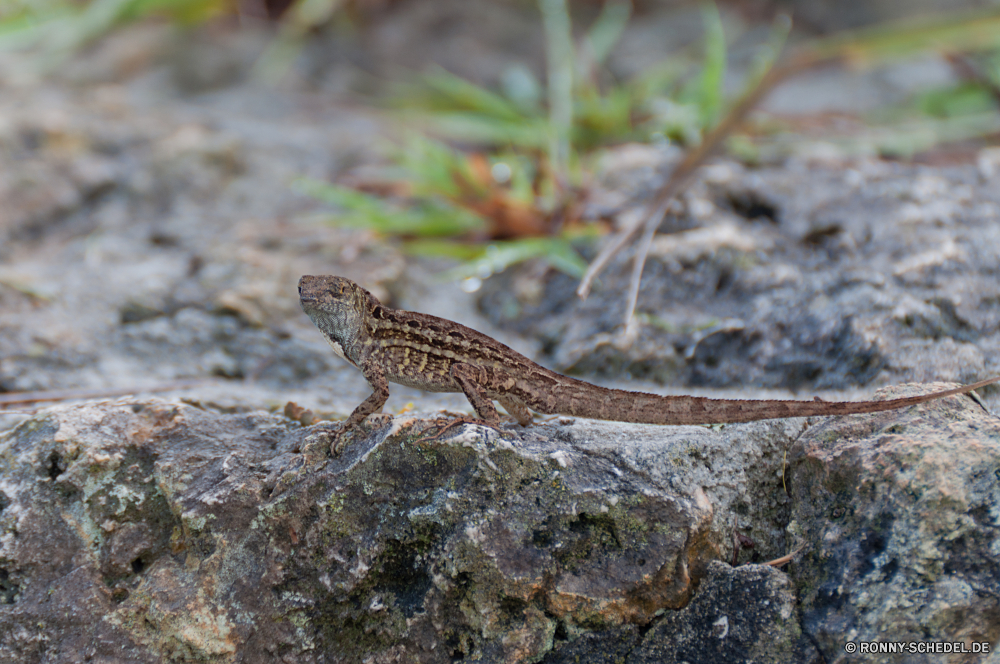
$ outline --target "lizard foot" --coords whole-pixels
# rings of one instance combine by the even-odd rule
[[[345,426],[334,431],[327,432],[326,436],[329,443],[329,449],[332,457],[338,457],[344,450],[350,442],[349,438],[345,435],[348,430]]]
[[[331,457],[337,458],[353,440],[352,432],[354,428],[345,427],[342,423],[327,430],[322,431],[319,435],[322,443],[328,445]]]
[[[353,436],[347,435],[364,428],[363,434],[391,423],[393,419],[392,415],[384,413],[376,413],[368,416],[359,426],[349,426],[349,422],[339,423],[330,429],[322,432],[329,446],[331,456],[336,457],[340,455],[353,440]]]
[[[462,424],[476,424],[487,427],[496,428],[499,423],[490,422],[485,420],[475,418],[465,415],[459,415],[450,419],[440,418],[436,419],[434,424],[431,428],[437,428],[436,433],[428,436],[424,436],[414,441],[414,444],[439,440],[444,434],[456,426]]]
[[[343,436],[347,431],[342,422],[327,422],[317,426],[316,432],[307,437],[301,451],[305,457],[312,458],[322,456],[322,452],[318,452],[317,447],[321,448],[329,446],[332,455],[337,457],[349,441]]]

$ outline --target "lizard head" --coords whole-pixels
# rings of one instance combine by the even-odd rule
[[[364,304],[367,294],[358,284],[346,278],[326,275],[322,276],[313,276],[307,275],[301,277],[298,286],[300,301],[303,310],[328,339],[345,346],[355,339],[362,330],[363,326]]]

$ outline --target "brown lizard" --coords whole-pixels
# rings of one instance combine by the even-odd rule
[[[350,414],[341,432],[359,424],[369,415],[380,412],[389,395],[389,381],[433,392],[463,392],[483,422],[496,427],[501,419],[492,401],[497,401],[524,427],[532,422],[531,410],[546,414],[559,414],[614,421],[670,425],[728,423],[792,417],[847,415],[892,410],[970,391],[1000,381],[1000,376],[932,394],[879,401],[841,402],[782,400],[737,400],[682,396],[666,396],[604,388],[548,370],[492,338],[463,325],[434,316],[389,308],[352,280],[335,276],[303,276],[299,283],[300,302],[305,312],[322,332],[336,354],[361,370],[374,392]]]

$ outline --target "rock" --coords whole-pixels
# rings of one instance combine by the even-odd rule
[[[171,400],[134,398],[47,408],[0,436],[0,662],[72,661],[413,662],[669,662],[834,660],[847,640],[885,638],[996,642],[1000,562],[995,552],[996,470],[1000,465],[1000,425],[969,397],[954,397],[901,412],[825,420],[811,429],[803,419],[721,427],[661,427],[562,419],[526,430],[512,425],[499,431],[468,424],[435,440],[436,422],[409,417],[381,418],[352,433],[341,457],[327,457],[327,422],[308,427],[276,413],[225,414]],[[806,543],[786,573],[765,566],[728,567],[735,532],[751,536],[756,560],[781,556]]]
[[[997,535],[1000,516],[1000,422],[972,399],[944,400],[930,408],[920,407],[897,414],[885,413],[847,419],[831,418],[806,432],[792,454],[793,521],[789,528],[806,542],[802,555],[789,569],[800,597],[803,626],[827,661],[886,661],[884,655],[854,654],[843,660],[846,641],[942,641],[996,644],[1000,637],[1000,560]],[[980,660],[910,655],[890,661],[924,662]],[[893,397],[919,393],[914,388],[892,390]],[[921,386],[921,390],[943,387],[938,385]]]
[[[80,227],[73,230],[91,229],[74,215],[83,205],[117,186],[121,176],[110,159],[89,154],[77,154],[83,150],[74,144],[68,155],[60,152],[54,156],[44,153],[44,149],[25,149],[12,160],[19,166],[4,173],[0,179],[0,197],[6,202],[0,214],[0,237],[5,245],[3,252],[5,258],[9,258],[9,246],[18,240],[36,241],[61,225],[76,223]],[[43,136],[37,140],[51,142],[62,140],[83,142],[84,138],[79,136],[63,136],[52,130],[53,136]]]
[[[584,662],[588,664],[618,664],[629,661],[628,657],[634,650],[641,637],[639,630],[633,624],[595,633],[587,633],[546,655],[542,662],[546,664],[576,664]]]
[[[555,650],[542,660],[543,664],[608,663],[640,664],[709,663],[792,662],[801,663],[822,661],[814,647],[802,633],[797,620],[796,596],[790,579],[782,572],[770,566],[750,565],[735,568],[715,560],[708,565],[707,572],[690,604],[678,611],[665,613],[642,635],[633,625],[585,635]]]
[[[845,172],[843,164],[793,163],[750,171],[716,162],[685,191],[687,211],[652,240],[636,305],[637,336],[632,344],[621,344],[626,294],[633,269],[633,249],[626,249],[611,261],[585,302],[574,296],[578,281],[555,273],[538,280],[529,300],[516,285],[532,267],[513,267],[483,283],[479,309],[497,325],[541,340],[547,357],[541,358],[558,370],[585,375],[622,376],[692,387],[751,386],[794,390],[840,389],[913,380],[971,380],[1000,372],[1000,281],[996,280],[999,189],[971,165],[941,169],[858,160]],[[704,215],[696,212],[694,201],[704,201]]]
[[[425,438],[426,422],[399,417],[390,427],[361,432],[340,458],[328,460],[315,434],[324,426],[305,428],[276,414],[222,415],[166,400],[127,400],[47,409],[0,438],[4,508],[0,515],[0,598],[0,661],[33,662],[40,648],[48,661],[69,661],[77,652],[99,661],[273,661],[373,661],[448,662],[461,657],[514,662],[535,659],[551,649],[555,635],[650,622],[658,610],[684,606],[692,590],[691,569],[700,569],[715,552],[706,540],[708,513],[700,506],[604,459],[532,432],[521,434],[470,427],[443,442]]]
[[[751,565],[734,568],[720,562],[712,562],[696,596],[689,605],[680,611],[669,613],[647,632],[642,642],[627,660],[630,664],[654,664],[729,662],[735,664],[757,662],[819,662],[823,660],[798,626],[796,597],[791,581],[783,572],[768,566]]]

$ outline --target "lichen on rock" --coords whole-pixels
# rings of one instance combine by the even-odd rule
[[[2,436],[5,508],[0,517],[5,536],[0,553],[4,602],[14,610],[0,610],[0,653],[14,661],[26,661],[28,645],[44,635],[46,654],[76,648],[107,655],[128,651],[135,661],[229,661],[255,653],[291,655],[297,661],[361,662],[374,655],[397,653],[408,661],[438,662],[464,656],[528,662],[552,649],[554,637],[652,620],[659,609],[683,606],[691,591],[692,551],[704,556],[705,520],[693,503],[618,469],[607,459],[576,452],[543,437],[471,427],[444,441],[424,436],[425,420],[397,419],[390,428],[364,429],[342,457],[329,460],[308,445],[314,430],[275,415],[220,415],[170,401],[125,399],[113,402],[51,408]],[[71,611],[52,613],[52,596]]]
[[[436,422],[413,417],[374,419],[351,433],[345,452],[331,458],[323,441],[328,422],[309,426],[275,413],[226,414],[171,400],[129,398],[45,409],[0,437],[0,662],[78,661],[80,652],[94,661],[162,662],[572,662],[762,661],[807,662],[835,659],[847,640],[899,637],[994,643],[999,637],[996,468],[1000,467],[1000,430],[995,419],[968,397],[955,397],[898,412],[822,420],[743,424],[714,429],[560,420],[530,429],[466,425],[436,439]],[[765,567],[729,567],[734,531],[752,534],[757,561],[798,549],[787,572]]]

